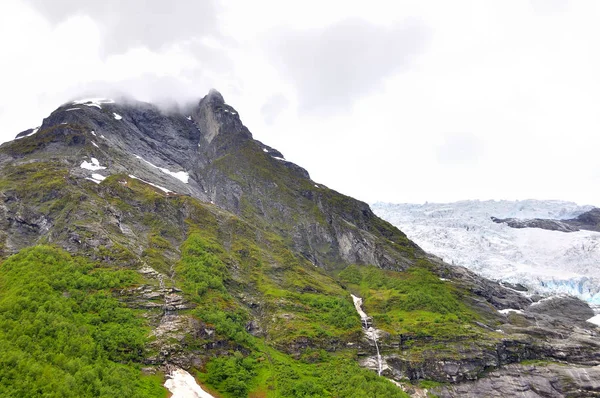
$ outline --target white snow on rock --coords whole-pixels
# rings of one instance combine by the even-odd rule
[[[80,110],[81,108],[76,107],[74,108],[70,108],[65,111],[69,112],[68,111]]]
[[[103,181],[106,177],[103,176],[99,174],[95,173],[93,173],[92,176],[92,178],[96,180]]]
[[[274,159],[282,161],[286,161],[284,158],[273,156]]]
[[[594,324],[598,326],[600,326],[600,314],[599,314],[587,320],[587,322]]]
[[[173,191],[150,182],[137,177],[133,175],[129,175],[129,177],[140,181],[159,189],[165,192],[166,193],[173,193]]]
[[[89,170],[94,171],[105,169],[106,169],[106,167],[100,166],[99,161],[95,158],[91,157],[91,163],[87,162],[88,161],[83,161],[80,166],[81,168]]]
[[[175,370],[171,371],[164,385],[171,393],[173,398],[214,398],[213,396],[202,389],[197,383],[194,377],[186,371],[182,369],[176,368]]]
[[[116,120],[121,120],[122,118],[122,116],[114,112],[113,111],[113,115]]]
[[[101,103],[102,104],[109,104],[114,103],[114,100],[102,98],[86,98],[88,99],[83,99],[75,101],[73,101],[72,105],[84,105],[90,107],[96,107],[100,109],[102,109]]]
[[[86,177],[86,179],[94,182],[98,184],[103,181],[106,177],[96,173],[93,173],[91,177]]]
[[[97,136],[95,132],[93,131],[91,131],[91,133],[93,136]]]
[[[188,183],[189,179],[189,175],[188,173],[184,171],[175,172],[168,170],[170,169],[162,168],[157,166],[137,155],[134,155],[136,158],[146,163],[154,168],[158,169],[164,173],[169,175],[181,181],[186,184]]]
[[[568,294],[576,296],[592,304],[600,304],[600,232],[582,231],[568,233],[531,228],[517,229],[493,222],[489,217],[508,218],[572,219],[589,210],[594,206],[580,206],[572,202],[525,200],[521,201],[464,201],[452,203],[398,204],[375,203],[372,210],[379,216],[395,225],[426,251],[439,256],[447,262],[466,267],[490,279],[522,284],[542,294]]]
[[[523,312],[522,310],[514,309],[505,309],[501,310],[498,310],[498,312],[506,315],[507,314],[511,312],[514,312],[518,314],[523,314]]]
[[[269,151],[265,148],[263,148],[263,150],[265,153],[269,153]]]
[[[91,142],[94,147],[99,148],[97,144],[96,143],[92,141],[93,142]]]
[[[191,116],[187,116],[187,120],[191,120],[190,121],[192,120]]]

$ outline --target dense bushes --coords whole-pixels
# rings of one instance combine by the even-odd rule
[[[233,356],[227,357],[220,357],[213,360],[207,365],[208,377],[208,381],[215,386],[220,386],[222,391],[228,392],[237,397],[242,397],[247,395],[249,388],[249,381],[257,374],[255,373],[256,361],[251,357],[244,357],[240,352],[235,352]]]
[[[165,395],[159,380],[142,377],[138,368],[130,362],[141,358],[147,330],[132,310],[123,307],[110,293],[110,289],[130,285],[136,277],[133,272],[96,268],[84,260],[72,257],[59,249],[42,246],[23,250],[0,265],[0,397],[111,397],[118,396],[141,397],[160,397]]]

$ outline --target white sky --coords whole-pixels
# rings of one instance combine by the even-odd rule
[[[236,108],[255,138],[280,150],[287,158],[308,170],[315,181],[365,201],[440,202],[467,199],[561,199],[600,206],[600,3],[594,0],[402,1],[320,1],[234,0],[211,1],[117,0],[1,0],[0,7],[0,143],[11,139],[19,132],[39,125],[44,117],[67,100],[84,95],[123,92],[142,100],[183,101],[200,98],[213,86]]]

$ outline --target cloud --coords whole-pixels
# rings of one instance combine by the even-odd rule
[[[282,94],[277,94],[268,98],[262,106],[260,111],[262,116],[267,124],[272,124],[275,120],[280,114],[282,112],[289,107],[290,103],[288,99]]]
[[[305,30],[285,30],[271,33],[276,39],[272,40],[267,50],[279,70],[296,86],[300,111],[320,113],[343,110],[348,110],[357,98],[367,95],[380,88],[385,78],[410,67],[411,57],[423,50],[426,43],[428,32],[425,26],[415,20],[410,20],[388,26],[372,24],[361,19],[351,18],[319,29]]]
[[[439,163],[445,166],[458,166],[475,167],[484,153],[484,146],[480,138],[472,134],[460,133],[445,134],[444,141],[437,149],[437,159]]]
[[[217,14],[217,7],[213,0],[190,1],[184,0],[173,0],[169,1],[159,0],[108,0],[92,1],[70,0],[26,0],[47,18],[53,24],[60,24],[70,17],[80,15],[86,15],[92,18],[100,25],[103,38],[103,51],[105,55],[124,52],[130,48],[143,46],[153,50],[158,50],[175,42],[188,40],[201,37],[218,35]]]

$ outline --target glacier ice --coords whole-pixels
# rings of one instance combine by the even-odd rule
[[[452,203],[399,204],[377,203],[372,206],[375,213],[398,227],[425,250],[440,257],[449,263],[464,266],[490,279],[522,284],[537,292],[545,294],[571,294],[596,305],[600,305],[600,232],[582,231],[568,233],[538,229],[513,229],[504,224],[495,224],[490,217],[509,218],[532,218],[565,219],[573,218],[590,209],[594,206],[579,206],[572,202],[528,200],[523,201],[464,201]]]

